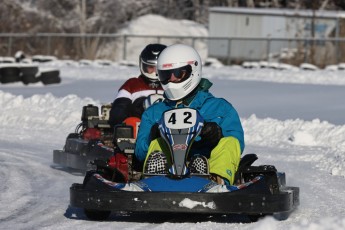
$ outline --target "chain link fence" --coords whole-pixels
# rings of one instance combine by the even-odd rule
[[[0,36],[0,56],[14,56],[15,53],[20,50],[29,55],[44,55],[55,56],[61,59],[72,59],[76,60],[85,59],[107,59],[115,61],[126,60],[136,61],[140,52],[145,45],[151,43],[162,43],[168,45],[176,43],[182,43],[191,45],[201,52],[202,58],[211,57],[216,58],[227,64],[235,63],[240,64],[245,61],[256,61],[279,62],[297,65],[304,63],[311,63],[323,67],[327,65],[336,64],[345,62],[345,38],[243,38],[210,37],[176,36],[143,35],[103,34],[60,34],[56,33],[18,34],[8,34],[2,33]]]

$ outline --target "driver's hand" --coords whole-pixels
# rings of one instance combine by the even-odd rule
[[[161,137],[160,132],[158,127],[158,123],[157,123],[151,127],[150,136],[150,141],[152,141],[160,137]]]
[[[210,146],[211,146],[215,147],[223,136],[221,127],[215,122],[205,122],[200,134],[201,140],[202,142],[206,142],[210,144]]]

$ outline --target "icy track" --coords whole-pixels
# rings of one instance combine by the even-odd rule
[[[107,68],[91,67],[86,68],[62,66],[62,85],[44,87],[40,84],[25,86],[19,83],[0,86],[0,199],[2,206],[0,213],[0,229],[150,229],[265,229],[308,229],[312,230],[335,229],[345,229],[345,124],[336,125],[317,118],[309,120],[298,119],[287,119],[259,118],[255,115],[241,117],[245,131],[246,146],[245,153],[255,152],[259,157],[257,164],[273,164],[280,170],[286,172],[288,185],[301,187],[300,206],[286,221],[278,222],[268,216],[255,223],[247,223],[246,218],[235,216],[202,216],[190,215],[186,216],[148,215],[129,215],[125,213],[113,214],[107,222],[96,222],[88,221],[80,209],[69,207],[69,186],[75,182],[82,183],[83,175],[61,169],[52,164],[52,149],[61,149],[68,133],[73,132],[80,119],[82,106],[92,103],[98,105],[102,102],[112,102],[112,97],[98,99],[97,95],[103,93],[101,89],[95,92],[95,85],[91,82],[99,82],[107,84],[114,80],[114,87],[118,87],[129,73],[135,75],[137,69],[115,65]],[[232,69],[227,66],[217,68],[205,68],[205,71],[215,83],[213,87],[215,95],[228,93],[221,86],[232,80],[240,81],[244,79],[249,82],[263,80],[269,82],[277,80],[282,84],[292,83],[301,84],[302,88],[311,84],[318,84],[326,89],[330,84],[345,88],[342,77],[343,73],[331,72],[332,82],[327,79],[322,81],[323,71],[308,72],[299,71],[281,72],[274,70],[244,70]],[[67,90],[70,85],[78,88],[75,95]],[[88,97],[78,95],[78,91],[90,92]],[[59,91],[60,97],[47,91]],[[122,76],[118,78],[114,77],[115,73]],[[310,76],[314,73],[316,82]],[[340,99],[334,104],[341,105]],[[84,84],[87,78],[89,85]],[[115,90],[109,94],[114,96]],[[48,92],[42,93],[43,88]],[[230,76],[225,78],[227,72]]]

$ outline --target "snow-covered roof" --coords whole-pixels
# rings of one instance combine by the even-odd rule
[[[258,8],[247,8],[239,7],[235,8],[231,7],[211,7],[209,10],[210,13],[230,13],[235,14],[258,15],[280,16],[291,17],[306,17],[308,18],[313,16],[313,11],[311,10],[296,10],[286,9],[264,8],[266,9]],[[320,11],[315,11],[315,16],[318,18],[327,18],[331,19],[340,18],[345,18],[345,12],[343,11],[332,11],[318,10]]]

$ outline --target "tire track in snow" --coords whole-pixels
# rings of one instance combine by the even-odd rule
[[[7,208],[0,209],[0,221],[4,221],[14,216],[20,215],[21,210],[22,210],[31,202],[33,198],[32,193],[32,188],[30,182],[31,181],[30,174],[27,168],[25,168],[25,158],[20,157],[16,156],[16,153],[12,151],[0,150],[0,158],[3,160],[0,162],[1,184],[1,190],[0,199],[2,203],[2,206]]]
[[[51,157],[51,153],[47,154],[47,158],[39,158],[45,150],[40,150],[40,156],[36,156],[38,148],[30,149],[30,146],[20,146],[27,150],[19,149],[0,149],[0,158],[3,160],[0,162],[1,186],[1,190],[0,199],[4,208],[0,210],[0,217],[1,225],[9,227],[15,222],[16,227],[25,229],[37,227],[38,222],[44,225],[51,225],[52,223],[64,218],[63,214],[68,206],[69,200],[69,187],[73,181],[78,182],[83,178],[67,174],[62,171],[56,170],[50,167]],[[34,219],[34,223],[30,221]]]

